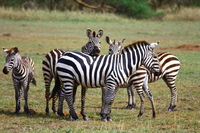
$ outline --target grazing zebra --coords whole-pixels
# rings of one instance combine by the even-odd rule
[[[78,51],[74,51],[65,53],[58,61],[56,65],[56,69],[58,74],[58,76],[63,83],[63,88],[61,91],[59,101],[58,114],[62,113],[63,103],[64,97],[68,103],[70,110],[70,115],[74,120],[79,120],[77,115],[73,106],[73,88],[80,84],[84,87],[88,88],[105,87],[103,94],[103,100],[102,109],[100,114],[102,117],[102,121],[110,120],[111,106],[119,86],[125,83],[130,75],[135,71],[142,65],[146,66],[150,70],[155,73],[159,73],[158,62],[157,56],[155,56],[154,48],[159,44],[157,43],[152,43],[150,44],[144,41],[140,41],[129,45],[123,48],[121,55],[101,55],[94,58],[88,55]],[[52,94],[52,97],[59,91],[59,87],[55,87]]]
[[[46,109],[45,111],[48,116],[49,114],[49,106],[50,88],[51,82],[53,78],[56,79],[56,73],[55,66],[58,60],[63,54],[67,52],[66,50],[59,49],[55,49],[51,51],[45,56],[45,57],[42,63],[43,75],[44,78],[46,91],[45,90],[46,105]],[[90,29],[87,29],[86,32],[86,34],[89,39],[89,40],[86,45],[85,44],[82,48],[82,52],[88,54],[92,56],[96,56],[99,55],[100,51],[100,39],[103,35],[103,30],[99,30],[97,35],[95,31],[92,32]],[[56,112],[55,103],[57,99],[57,96],[56,96],[52,98],[52,109],[54,113]]]
[[[17,47],[13,47],[15,48],[11,48],[8,50],[4,48],[2,49],[7,53],[6,62],[6,63],[3,69],[3,73],[7,75],[12,68],[12,78],[15,90],[15,94],[16,106],[15,114],[18,114],[20,109],[21,100],[22,94],[23,93],[21,87],[23,87],[25,104],[24,107],[24,111],[28,114],[30,114],[28,106],[28,97],[29,83],[32,82],[36,87],[36,81],[34,78],[34,63],[32,59],[28,57],[21,56],[19,51]]]
[[[135,105],[134,88],[137,90],[139,88],[143,88],[144,90],[151,102],[152,106],[154,106],[153,102],[153,98],[151,93],[149,89],[148,88],[148,83],[151,83],[156,81],[162,78],[170,89],[171,93],[171,100],[170,105],[168,109],[168,111],[173,111],[177,104],[177,89],[175,85],[175,81],[181,65],[179,59],[175,56],[170,53],[166,52],[159,52],[161,53],[157,53],[160,64],[161,73],[159,75],[155,75],[147,69],[145,67],[141,67],[132,75],[133,79],[131,79],[134,85],[134,86],[129,87],[127,88],[128,94],[128,106],[125,108],[130,109],[134,109]]]

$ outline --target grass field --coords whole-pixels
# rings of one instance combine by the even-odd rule
[[[200,132],[200,77],[200,22],[151,21],[145,20],[131,20],[123,18],[116,18],[116,21],[108,20],[99,20],[98,15],[85,21],[72,20],[70,21],[52,21],[40,20],[36,21],[30,20],[16,20],[0,19],[0,47],[4,47],[8,48],[16,46],[20,50],[22,55],[31,57],[35,62],[35,76],[37,81],[38,87],[31,86],[29,92],[29,107],[37,113],[29,116],[28,116],[21,110],[19,115],[14,115],[15,108],[14,91],[10,72],[7,76],[0,72],[0,132],[43,132],[41,133],[50,132],[103,132],[107,133],[116,132],[178,132],[182,133],[191,132]],[[134,110],[125,110],[127,103],[127,93],[126,89],[119,89],[113,105],[111,115],[114,121],[105,123],[100,121],[99,113],[101,108],[101,91],[99,88],[95,89],[89,89],[86,96],[86,112],[89,117],[89,121],[69,121],[67,116],[62,118],[52,113],[49,117],[45,115],[45,98],[44,94],[45,90],[42,73],[41,64],[44,57],[49,51],[55,48],[59,48],[69,50],[80,50],[83,45],[85,45],[88,40],[86,33],[87,28],[97,31],[100,29],[104,29],[104,34],[101,40],[102,41],[101,54],[108,54],[108,46],[105,41],[105,36],[108,36],[112,39],[120,40],[126,38],[124,45],[140,40],[144,40],[150,43],[160,40],[160,44],[156,49],[157,52],[162,51],[170,52],[178,57],[181,62],[181,69],[178,75],[176,83],[178,90],[178,105],[173,113],[167,111],[170,101],[170,93],[169,89],[162,80],[155,83],[149,84],[151,90],[154,97],[156,112],[156,118],[152,119],[152,112],[149,100],[146,97],[145,106],[145,112],[141,118],[136,118],[139,111],[139,106],[140,102],[137,95],[137,108]],[[80,110],[80,87],[77,92],[75,105],[78,115]],[[0,64],[2,70],[4,66],[6,53],[0,51]],[[67,115],[68,109],[67,104],[65,101],[64,110]],[[187,44],[187,48],[180,47]],[[95,21],[95,17],[98,18],[99,21]],[[21,104],[23,109],[24,102]]]

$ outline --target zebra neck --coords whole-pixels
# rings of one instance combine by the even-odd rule
[[[16,67],[13,68],[13,74],[15,75],[19,75],[17,76],[21,75],[25,75],[24,74],[26,67],[26,66],[23,61],[19,59],[18,61],[18,65],[17,63]]]
[[[142,54],[143,53],[138,54],[140,53],[136,50],[138,49],[134,50],[135,51],[131,50],[126,51],[128,52],[122,54],[122,57],[120,61],[122,63],[120,63],[122,68],[126,75],[127,76],[129,76],[133,73],[141,66]]]

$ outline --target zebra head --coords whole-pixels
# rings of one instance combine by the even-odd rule
[[[160,75],[160,63],[158,59],[158,57],[154,49],[155,49],[155,47],[159,44],[159,40],[158,42],[155,42],[148,45],[148,49],[145,53],[144,58],[142,60],[142,65],[144,65],[146,67],[153,73],[157,76]]]
[[[97,35],[95,31],[92,32],[90,29],[87,29],[86,34],[87,35],[89,39],[88,43],[84,46],[82,48],[82,52],[93,56],[99,55],[100,53],[101,42],[100,39],[103,35],[103,30],[100,29],[98,32],[98,33]]]
[[[19,55],[19,51],[17,47],[13,47],[9,49],[10,50],[3,48],[3,49],[7,54],[6,59],[6,63],[3,69],[3,73],[6,74],[8,74],[11,69],[17,66],[18,62],[17,63],[17,58]]]
[[[107,54],[121,54],[121,53],[124,48],[125,47],[121,46],[125,39],[122,40],[118,42],[115,42],[115,39],[113,43],[107,35],[106,37],[106,41],[109,45],[109,53]]]

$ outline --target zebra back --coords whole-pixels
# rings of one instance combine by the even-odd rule
[[[116,73],[118,73],[123,74],[119,76],[119,81],[123,83],[130,74],[137,69],[138,69],[142,62],[141,60],[145,60],[144,61],[143,63],[147,62],[148,67],[152,67],[150,62],[152,62],[149,60],[153,60],[154,57],[152,51],[148,54],[149,47],[152,47],[147,42],[141,41],[143,42],[137,42],[125,47],[121,55],[101,55],[95,58],[79,52],[77,51],[68,52],[59,59],[57,65],[57,72],[61,74],[61,75],[65,77],[63,74],[66,73],[70,73],[74,76],[76,77],[77,83],[81,84],[85,87],[93,88],[94,87],[98,87],[105,83],[103,79],[104,78],[105,78],[112,70],[114,75],[120,75]],[[86,79],[81,75],[91,75]],[[74,69],[65,69],[69,67],[70,66]],[[146,54],[150,55],[148,56],[144,55]],[[154,44],[152,48],[155,47]]]
[[[53,49],[55,50],[51,50],[45,57],[42,63],[43,75],[45,80],[47,77],[47,79],[51,79],[55,77],[56,75],[56,70],[55,66],[58,60],[63,54],[67,52],[66,50],[58,49]]]

